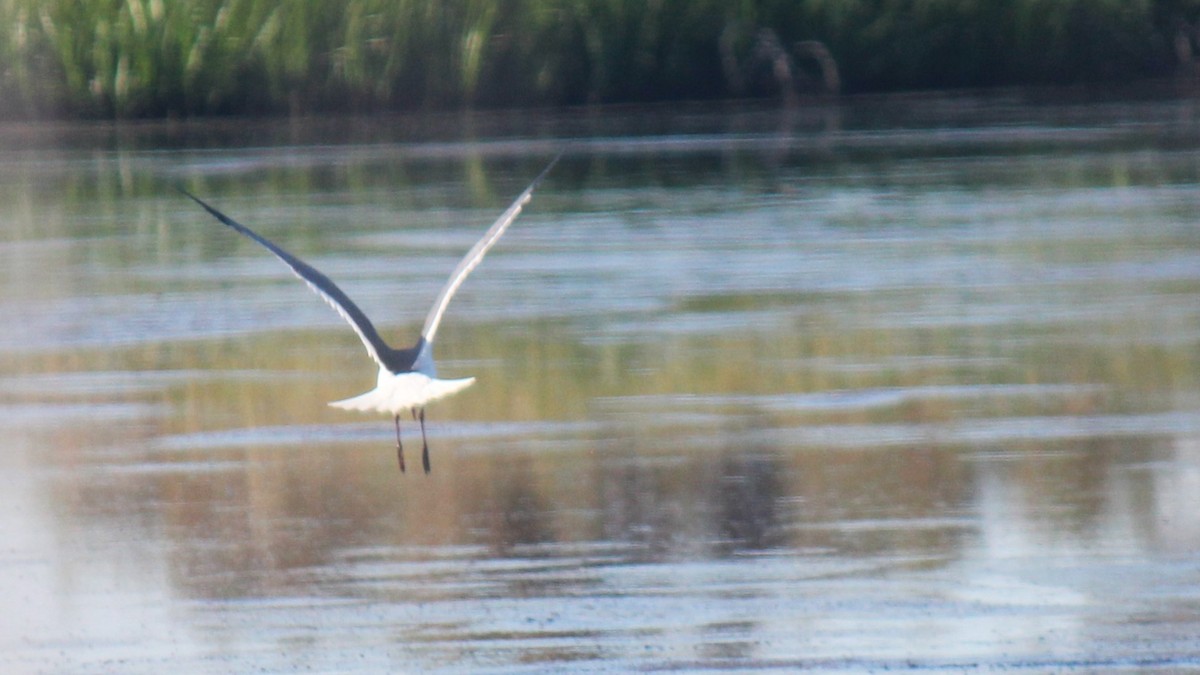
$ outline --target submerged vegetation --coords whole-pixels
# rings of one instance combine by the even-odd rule
[[[791,95],[796,91],[830,89],[853,91],[1079,82],[1163,76],[1191,66],[1200,2],[1193,0],[664,0],[649,2],[621,0],[349,0],[335,3],[285,0],[0,0],[0,115],[8,117],[70,116],[107,117],[515,106]]]

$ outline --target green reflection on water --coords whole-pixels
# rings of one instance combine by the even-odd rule
[[[1089,633],[1098,627],[1161,625],[1190,636],[1196,492],[1200,250],[1192,209],[1198,180],[1193,129],[1144,113],[1148,129],[1110,122],[1056,129],[1034,109],[1026,126],[945,137],[937,124],[858,129],[849,110],[842,132],[747,127],[691,145],[672,139],[643,147],[612,138],[576,147],[451,305],[437,347],[444,375],[479,377],[474,388],[430,409],[433,475],[398,474],[388,419],[346,414],[325,405],[373,386],[374,368],[353,333],[272,258],[214,223],[169,188],[178,180],[331,274],[397,345],[407,343],[457,256],[542,165],[545,153],[508,144],[311,145],[275,128],[255,147],[173,141],[161,153],[71,149],[0,158],[0,312],[15,319],[0,325],[0,428],[10,557],[0,561],[23,584],[32,570],[51,569],[11,596],[65,611],[12,643],[103,652],[109,635],[143,646],[145,620],[125,639],[112,618],[162,606],[155,624],[226,655],[286,646],[289,656],[384,645],[430,668],[459,664],[464,653],[544,664],[628,654],[640,666],[648,641],[681,658],[748,660],[743,643],[794,657],[809,629],[839,645],[896,644],[941,658],[945,644],[981,663],[1020,644],[1046,644],[1028,623],[1061,621],[1088,659],[1122,643]],[[688,128],[728,129],[727,114]],[[985,626],[956,645],[960,623]],[[75,610],[99,605],[102,619]]]
[[[452,308],[438,349],[447,375],[480,377],[469,392],[432,410],[435,475],[423,482],[395,475],[387,419],[348,416],[324,404],[370,388],[374,372],[353,335],[268,256],[210,224],[168,188],[177,179],[307,258],[345,274],[336,276],[400,344],[407,341],[456,253],[445,239],[467,242],[536,170],[540,156],[408,159],[405,147],[284,147],[205,152],[62,154],[7,162],[2,175],[6,298],[34,321],[6,332],[5,376],[12,378],[96,371],[138,374],[154,381],[148,390],[8,393],[6,403],[25,406],[122,402],[148,406],[136,424],[87,415],[87,423],[36,426],[48,466],[82,466],[84,474],[131,468],[99,484],[62,483],[98,505],[113,491],[150,495],[135,509],[159,511],[188,538],[214,523],[232,530],[215,537],[274,560],[300,536],[271,524],[294,515],[321,531],[301,557],[376,538],[430,544],[485,543],[499,550],[550,541],[631,540],[663,554],[729,552],[730,548],[879,551],[901,546],[934,556],[952,555],[976,514],[976,473],[964,459],[1013,452],[1036,511],[1069,504],[1067,530],[1096,518],[1113,466],[1160,457],[1170,435],[1196,431],[1190,417],[1161,435],[1142,423],[1087,432],[1090,421],[1189,411],[1197,388],[1196,235],[1187,208],[1197,172],[1195,162],[1146,138],[1099,135],[1087,153],[1067,154],[1052,142],[1003,144],[973,137],[935,154],[919,145],[845,137],[846,151],[822,150],[657,153],[570,156]],[[169,463],[228,462],[226,470],[191,475],[137,470]],[[356,535],[328,532],[323,520],[367,526]],[[934,522],[931,527],[888,527],[892,519]],[[212,432],[262,430],[221,442]],[[883,524],[859,530],[841,526],[857,519]],[[218,569],[243,563],[221,558],[203,563]]]

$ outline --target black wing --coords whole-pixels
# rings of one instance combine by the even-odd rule
[[[176,187],[179,191],[197,203],[222,223],[262,245],[289,266],[293,273],[302,280],[316,293],[331,306],[350,324],[362,341],[368,353],[381,367],[385,367],[385,356],[393,351],[382,339],[369,319],[333,281],[314,268],[258,234],[219,211],[181,187]]]

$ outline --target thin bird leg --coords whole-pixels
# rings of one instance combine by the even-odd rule
[[[405,471],[405,465],[402,442],[401,440],[399,414],[394,415],[397,445],[397,454],[399,465],[399,469],[403,474]]]
[[[420,409],[419,417],[422,434],[423,447],[422,454],[422,459],[424,471],[426,474],[430,474],[430,463],[428,446],[425,433],[425,414],[424,407]]]

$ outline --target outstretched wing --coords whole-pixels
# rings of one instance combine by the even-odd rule
[[[510,224],[514,221],[531,198],[533,191],[561,157],[561,152],[548,165],[493,224],[458,264],[441,290],[428,314],[421,334],[427,343],[432,343],[443,315],[450,300],[468,275],[482,260],[487,251],[498,241]]]
[[[350,324],[362,341],[372,359],[385,368],[383,356],[392,350],[382,339],[368,318],[333,281],[317,270],[260,235],[230,218],[181,187],[176,187],[179,191],[197,203],[222,223],[262,245],[289,266],[293,273],[302,280]]]

